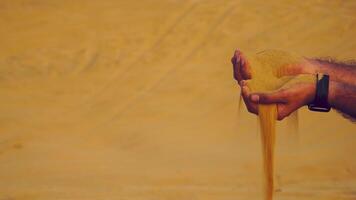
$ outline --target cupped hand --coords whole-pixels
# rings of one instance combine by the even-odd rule
[[[247,106],[249,111],[255,114],[258,114],[258,104],[276,104],[277,106],[278,115],[277,119],[281,120],[288,116],[299,108],[312,102],[315,96],[315,83],[298,83],[284,87],[275,91],[267,93],[251,93],[247,85],[246,81],[242,81],[242,95]]]
[[[234,77],[240,85],[241,89],[241,94],[245,104],[249,112],[256,114],[258,114],[258,104],[277,104],[278,116],[278,120],[281,120],[288,116],[293,112],[303,106],[308,104],[312,102],[315,96],[315,83],[298,83],[284,87],[278,90],[272,92],[266,93],[252,93],[248,85],[248,81],[252,78],[251,72],[251,68],[248,61],[244,55],[240,50],[236,50],[231,60],[233,65],[234,73]],[[303,59],[300,63],[284,66],[283,65],[283,70],[281,70],[280,76],[295,76],[301,74],[315,74],[317,66],[312,62],[314,61],[307,59]]]
[[[251,79],[251,69],[249,64],[248,61],[244,55],[240,50],[236,50],[234,53],[233,58],[232,56],[231,61],[233,65],[233,72],[235,80],[240,84],[242,80],[247,80]]]

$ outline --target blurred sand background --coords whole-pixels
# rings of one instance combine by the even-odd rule
[[[256,117],[245,111],[238,115],[239,90],[232,77],[231,57],[235,48],[240,47],[243,51],[256,52],[266,49],[280,49],[308,56],[332,56],[338,59],[356,58],[356,1],[316,0],[305,1],[289,0],[260,1],[256,0],[148,0],[135,1],[52,0],[0,0],[0,200],[35,199],[99,199],[176,200],[215,199],[223,200],[238,199],[261,199],[261,184],[262,178],[261,152]],[[300,114],[300,131],[298,144],[288,142],[290,129],[280,122],[277,134],[276,180],[277,184],[275,199],[334,199],[356,199],[356,126],[333,111],[327,114],[310,112],[303,108]]]

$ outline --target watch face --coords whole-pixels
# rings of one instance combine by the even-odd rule
[[[329,107],[331,106],[327,107],[321,107],[314,104],[310,104],[309,106],[308,104],[308,109],[312,111],[323,112],[329,112],[331,108]]]

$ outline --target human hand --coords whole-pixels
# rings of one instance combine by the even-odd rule
[[[283,76],[293,76],[301,74],[308,74],[325,73],[325,69],[324,71],[322,65],[317,59],[302,58],[299,63],[290,64],[282,67],[280,68],[278,76],[282,77]],[[251,68],[248,61],[245,56],[241,51],[237,49],[234,53],[233,58],[232,56],[231,61],[233,65],[233,72],[235,80],[239,83],[239,85],[242,80],[248,80],[252,78],[251,72]]]
[[[241,95],[246,106],[249,112],[257,114],[255,111],[257,110],[257,107],[255,103],[251,102],[248,96],[249,95],[243,95],[248,93],[247,92],[243,92],[243,90],[247,91],[248,89],[246,84],[243,88],[242,83],[246,83],[244,81],[248,80],[252,78],[251,71],[251,69],[248,61],[244,55],[241,51],[237,49],[234,53],[233,58],[232,56],[231,61],[233,65],[233,74],[235,79],[238,83],[241,89]]]
[[[316,87],[314,83],[296,83],[272,92],[268,93],[251,93],[250,89],[249,89],[247,81],[241,81],[242,91],[242,95],[249,112],[256,114],[258,114],[258,104],[277,104],[277,111],[278,115],[276,119],[281,120],[288,116],[293,112],[301,107],[310,103],[314,100]]]
[[[240,50],[236,50],[234,53],[233,58],[232,56],[231,61],[233,65],[233,72],[235,80],[237,81],[239,85],[242,80],[247,80],[251,79],[251,69],[247,60],[244,55]]]
[[[234,77],[240,85],[241,89],[241,95],[247,108],[250,113],[258,114],[258,104],[277,104],[278,114],[278,121],[283,119],[294,111],[298,109],[302,106],[310,103],[313,101],[315,94],[315,83],[297,83],[293,85],[289,85],[276,91],[268,93],[251,93],[250,89],[248,86],[248,81],[252,78],[251,73],[251,68],[248,61],[244,55],[240,50],[236,50],[231,60],[233,65],[234,73]],[[314,61],[310,59],[304,59],[299,63],[291,65],[283,66],[280,71],[279,76],[295,76],[301,74],[314,74],[318,67]]]

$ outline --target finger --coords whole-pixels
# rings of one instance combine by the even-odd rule
[[[255,103],[264,104],[272,104],[283,103],[287,103],[288,101],[287,97],[288,97],[285,91],[286,90],[280,90],[270,93],[254,93],[250,95],[250,100]]]
[[[234,76],[235,80],[237,80],[239,83],[242,79],[240,71],[240,52],[241,51],[237,50],[234,52],[233,63]]]
[[[242,93],[241,91],[242,97],[243,99],[249,112],[256,114],[258,114],[258,108],[257,104],[251,101],[249,97],[251,93],[250,90],[247,85],[243,85],[245,86],[242,86]]]
[[[249,89],[249,81],[247,80],[241,80],[240,82],[240,86],[247,86]]]
[[[231,61],[233,68],[233,76],[235,80],[239,82],[239,78],[238,78],[236,70],[237,70],[236,67],[236,60],[234,55],[231,59]]]
[[[243,53],[241,51],[240,54],[240,66],[239,70],[240,69],[241,77],[244,81],[245,80],[251,79],[251,70],[250,65],[247,59]]]

